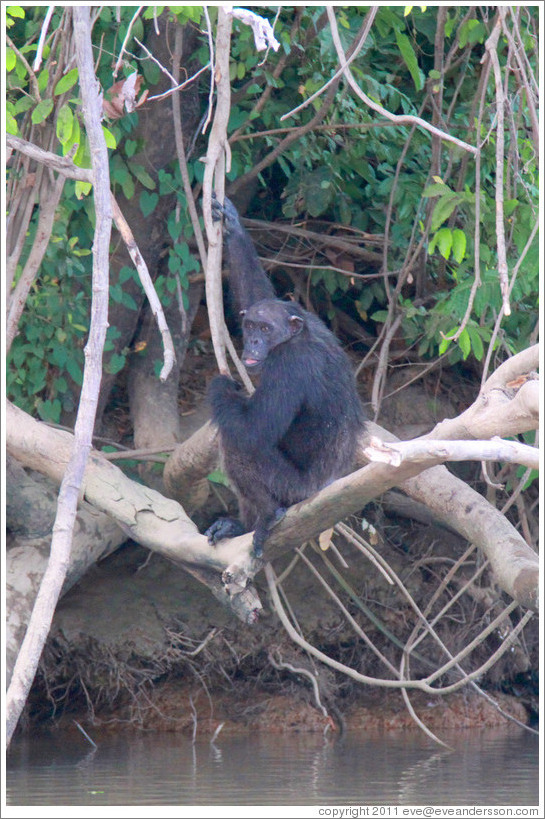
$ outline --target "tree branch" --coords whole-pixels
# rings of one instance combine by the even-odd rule
[[[334,10],[331,6],[327,6],[327,12],[335,47],[347,82],[360,99],[370,108],[397,124],[416,124],[433,134],[445,140],[449,141],[474,154],[479,154],[479,148],[471,145],[447,133],[418,117],[411,115],[396,115],[389,112],[366,95],[356,83],[348,66],[347,59],[342,46],[336,22]]]
[[[221,282],[222,239],[221,226],[212,221],[211,202],[214,179],[217,194],[222,202],[224,194],[225,153],[228,149],[227,134],[227,126],[230,110],[230,86],[229,67],[230,41],[232,18],[220,7],[218,13],[215,72],[217,84],[217,97],[216,110],[208,144],[203,182],[203,213],[208,242],[208,251],[205,283],[208,312],[213,345],[216,358],[220,372],[229,374],[225,348],[227,332],[223,314],[223,296]]]
[[[210,546],[206,537],[201,535],[180,504],[145,486],[132,480],[97,451],[93,451],[88,461],[81,490],[82,496],[97,509],[107,514],[134,540],[149,549],[179,564],[205,584],[220,601],[232,609],[238,617],[247,622],[261,606],[256,593],[252,599],[229,598],[221,579],[221,573],[235,564],[245,571],[246,577],[253,576],[256,566],[251,556],[252,537],[248,534],[235,539],[224,541],[215,547]],[[58,484],[62,481],[73,446],[73,437],[70,433],[49,427],[8,402],[6,412],[6,424],[9,429],[8,452],[22,464],[48,476]]]
[[[372,437],[363,453],[370,461],[386,463],[395,466],[409,462],[433,465],[446,461],[498,461],[521,464],[535,470],[539,470],[539,452],[536,448],[515,442],[494,438],[490,441],[453,441],[432,439],[407,441],[396,443],[385,443],[381,439]]]
[[[6,699],[7,725],[7,740],[9,744],[30,689],[50,627],[55,609],[66,575],[69,563],[73,530],[76,519],[80,489],[90,449],[100,386],[102,354],[107,329],[108,299],[109,245],[112,223],[108,155],[101,123],[102,115],[102,99],[94,72],[89,13],[89,6],[78,6],[73,8],[75,45],[86,130],[90,144],[94,192],[96,222],[93,249],[93,286],[91,319],[89,337],[85,351],[84,376],[76,422],[73,447],[61,484],[48,564],[38,593],[24,640],[16,662]]]
[[[162,382],[166,381],[176,360],[173,342],[160,301],[158,297],[146,263],[137,245],[133,234],[119,207],[115,197],[111,194],[111,204],[115,223],[138,273],[140,281],[147,297],[153,314],[157,323],[162,339],[164,351],[164,362],[159,377]]]
[[[483,61],[488,57],[492,64],[495,82],[496,94],[496,171],[495,181],[496,230],[498,265],[498,272],[502,297],[504,315],[509,316],[511,312],[509,297],[509,284],[505,237],[504,212],[504,144],[505,140],[504,127],[505,102],[501,70],[497,50],[497,46],[501,29],[501,21],[499,13],[493,29],[485,44],[486,51]]]

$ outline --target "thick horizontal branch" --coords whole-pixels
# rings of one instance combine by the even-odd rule
[[[229,606],[243,621],[251,621],[261,606],[257,595],[251,586],[242,594],[229,597],[221,578],[222,572],[229,567],[236,566],[245,571],[247,577],[251,576],[255,567],[251,554],[251,535],[223,542],[216,547],[212,547],[205,536],[201,535],[180,504],[143,485],[133,481],[96,451],[92,451],[89,457],[82,488],[83,497],[97,509],[109,515],[136,542],[179,564],[205,584],[222,603]],[[6,410],[6,423],[8,430],[8,452],[22,464],[48,476],[57,483],[61,483],[73,446],[73,434],[50,428],[8,402]]]
[[[91,169],[86,169],[80,168],[74,164],[72,158],[69,156],[62,157],[49,151],[46,151],[31,143],[19,137],[7,134],[6,139],[7,147],[18,151],[26,155],[40,163],[70,178],[92,184],[93,178]]]

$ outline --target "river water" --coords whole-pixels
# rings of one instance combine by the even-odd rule
[[[451,752],[436,746],[418,730],[371,736],[349,733],[342,737],[298,735],[217,736],[215,744],[198,737],[194,745],[186,735],[172,733],[92,735],[98,746],[95,750],[79,732],[15,739],[7,759],[6,790],[7,806],[144,806],[149,805],[190,806],[236,806],[457,805],[538,806],[539,751],[537,737],[517,727],[489,730],[466,730],[440,735],[452,746]]]

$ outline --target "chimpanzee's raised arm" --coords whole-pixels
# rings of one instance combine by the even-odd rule
[[[223,216],[223,236],[229,270],[229,283],[237,311],[246,310],[255,303],[264,299],[275,299],[275,292],[260,262],[252,241],[246,230],[241,224],[237,210],[231,201],[226,197],[222,206],[214,195],[212,201],[212,216],[216,222]]]

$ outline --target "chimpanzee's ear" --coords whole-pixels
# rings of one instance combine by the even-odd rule
[[[300,317],[296,315],[291,315],[289,318],[290,332],[292,336],[294,336],[302,331],[304,324],[304,320]]]

